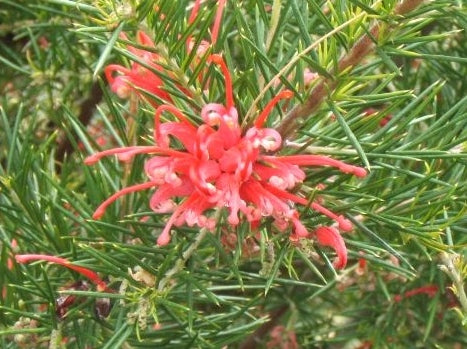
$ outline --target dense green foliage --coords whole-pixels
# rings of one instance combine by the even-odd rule
[[[355,223],[353,232],[344,234],[350,258],[345,270],[333,270],[333,249],[318,246],[312,238],[293,243],[266,219],[255,233],[246,221],[233,230],[221,210],[216,233],[204,233],[197,228],[177,227],[170,244],[161,248],[154,244],[168,216],[153,213],[148,204],[150,193],[141,192],[124,197],[111,206],[101,221],[90,218],[98,205],[119,188],[145,181],[142,156],[125,165],[110,157],[93,166],[84,166],[83,159],[101,148],[151,143],[154,109],[151,104],[134,98],[121,99],[111,91],[102,71],[107,64],[130,65],[137,58],[127,48],[141,29],[156,41],[156,52],[164,58],[167,74],[161,75],[176,106],[198,123],[202,105],[224,100],[224,76],[203,57],[200,61],[184,47],[186,39],[193,35],[196,45],[208,36],[217,6],[203,5],[192,25],[187,22],[193,1],[111,0],[0,0],[0,289],[0,347],[5,348],[223,348],[285,347],[294,333],[300,348],[451,348],[467,346],[467,300],[464,289],[467,272],[467,79],[466,12],[459,0],[422,1],[416,8],[398,16],[395,1],[298,1],[228,1],[214,52],[222,53],[233,76],[235,104],[244,123],[252,122],[254,116],[283,86],[294,91],[294,98],[273,110],[267,124],[277,128],[293,107],[305,105],[321,82],[325,81],[325,95],[309,116],[300,118],[281,152],[324,154],[369,169],[367,178],[357,179],[328,168],[310,168],[300,190],[311,199],[320,200]],[[60,256],[99,273],[114,292],[68,289],[81,275],[55,265],[43,263],[25,264],[12,263],[14,254],[37,253]],[[348,56],[363,35],[375,43],[342,72],[338,60]],[[305,208],[300,208],[303,223],[309,230],[330,220]],[[62,319],[56,316],[56,298],[79,294]],[[109,296],[112,306],[109,316],[101,319],[94,314],[95,301]],[[303,75],[306,67],[320,76],[306,87]],[[380,29],[376,38],[369,33],[376,24]],[[272,343],[278,332],[283,344]]]

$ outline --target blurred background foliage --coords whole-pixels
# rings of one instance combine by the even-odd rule
[[[267,222],[256,235],[245,222],[235,231],[222,224],[197,245],[198,229],[180,227],[168,247],[156,247],[155,240],[167,218],[149,211],[147,194],[130,195],[110,207],[104,221],[90,219],[99,203],[119,188],[144,180],[142,157],[124,166],[109,158],[94,167],[85,167],[83,158],[101,148],[146,143],[152,132],[153,106],[134,98],[122,100],[110,91],[102,71],[107,64],[129,65],[135,58],[127,47],[140,29],[156,41],[155,51],[163,57],[165,70],[174,73],[163,76],[175,104],[196,121],[203,103],[224,100],[224,80],[221,74],[186,50],[185,39],[193,35],[196,46],[207,37],[214,17],[216,1],[205,0],[194,23],[187,23],[192,1],[32,0],[0,0],[0,285],[0,339],[2,348],[220,348],[226,346],[234,348],[459,348],[467,346],[465,293],[467,228],[466,203],[467,116],[465,32],[467,17],[461,0],[426,1],[403,16],[394,14],[397,1],[299,1],[227,1],[218,42],[212,50],[223,54],[233,76],[236,105],[245,124],[284,86],[296,92],[293,100],[283,109],[276,108],[268,123],[275,128],[292,107],[306,102],[323,78],[333,82],[319,108],[300,123],[282,151],[325,154],[359,165],[369,165],[370,175],[359,181],[326,168],[309,170],[302,191],[342,213],[356,225],[353,232],[344,236],[350,253],[347,268],[337,272],[332,268],[332,250],[317,247],[311,240],[289,243],[288,234],[277,234]],[[114,293],[72,289],[81,276],[57,266],[38,263],[27,265],[12,263],[12,255],[19,253],[41,253],[61,256],[97,272],[108,281]],[[374,46],[353,69],[338,71],[339,60],[377,23],[380,27],[379,37],[371,37]],[[77,297],[63,318],[56,317],[56,299],[72,295]],[[309,230],[327,220],[305,210],[301,216]],[[108,296],[112,305],[109,316],[95,316],[96,303]],[[310,84],[304,80],[305,69],[320,74]],[[187,260],[182,253],[194,244],[198,248]],[[174,275],[166,275],[177,262],[185,265]],[[176,89],[182,84],[189,94]]]

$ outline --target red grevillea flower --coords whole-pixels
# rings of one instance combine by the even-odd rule
[[[139,63],[133,62],[129,68],[116,64],[108,65],[104,70],[106,78],[109,83],[111,90],[121,98],[128,98],[133,91],[140,95],[142,90],[152,94],[167,102],[171,102],[170,96],[163,88],[163,82],[161,78],[149,68]],[[150,51],[133,47],[129,44],[128,50],[148,66],[157,71],[163,72],[164,70],[160,64],[161,58],[158,54],[154,53],[155,45],[149,36],[141,31],[137,31],[137,43],[142,46],[148,47]],[[211,32],[211,44],[204,40],[198,46],[196,55],[201,58],[207,51],[210,45],[214,45],[218,37],[223,10],[225,6],[226,0],[218,0],[218,7]],[[193,22],[198,14],[200,4],[200,0],[196,0],[189,19],[189,23]],[[194,44],[193,40],[190,36],[187,40],[187,46],[189,51],[193,50]],[[128,40],[126,34],[120,34],[123,39]],[[150,100],[151,103],[156,107],[160,104]]]
[[[163,83],[160,77],[151,70],[137,62],[133,62],[130,68],[115,64],[108,65],[104,71],[112,91],[122,98],[128,98],[133,90],[139,95],[141,89],[169,102],[171,101],[169,94],[162,89]],[[128,46],[128,50],[136,56],[148,66],[158,71],[164,71],[160,64],[160,56],[156,53],[141,49],[136,48],[132,46]],[[145,46],[151,49],[155,48],[154,43],[147,34],[138,30],[137,37],[137,44]],[[126,34],[121,34],[121,38],[127,40]],[[151,101],[156,107],[158,104]]]
[[[214,20],[213,26],[211,30],[211,45],[215,45],[219,34],[223,11],[226,4],[227,0],[218,0],[218,5]],[[198,16],[201,0],[196,0],[193,6],[193,8],[188,21],[190,25],[196,18]],[[197,51],[197,55],[200,57],[205,54],[209,45],[208,41],[202,40],[200,45]],[[190,52],[194,45],[191,37],[187,41],[188,47]]]
[[[45,261],[52,263],[58,264],[67,268],[75,271],[84,276],[94,283],[99,291],[106,291],[111,292],[104,281],[100,279],[98,275],[93,271],[87,268],[76,265],[66,259],[54,256],[49,255],[37,254],[20,254],[15,256],[16,262],[23,264],[38,260]]]
[[[237,226],[242,218],[256,225],[263,217],[271,217],[279,231],[284,231],[292,226],[291,240],[309,236],[307,230],[300,220],[299,214],[294,204],[306,206],[334,220],[341,231],[350,231],[353,225],[342,216],[334,213],[317,203],[290,192],[305,179],[305,173],[300,167],[317,166],[332,166],[343,172],[361,177],[366,175],[366,170],[325,156],[311,155],[297,155],[283,156],[270,154],[280,148],[282,141],[280,134],[273,129],[263,127],[272,108],[282,99],[292,97],[292,93],[286,90],[280,93],[268,103],[250,128],[242,130],[239,124],[237,110],[234,105],[231,76],[221,56],[213,54],[208,60],[220,66],[226,81],[226,105],[211,103],[201,109],[202,125],[194,125],[175,106],[163,105],[157,108],[154,119],[154,135],[155,146],[135,146],[111,149],[89,156],[84,162],[89,165],[95,163],[105,156],[116,155],[120,161],[128,161],[137,154],[153,154],[145,163],[145,171],[150,181],[125,188],[108,198],[96,210],[92,218],[100,219],[109,205],[123,195],[142,190],[157,188],[150,200],[150,208],[157,213],[172,213],[157,242],[161,246],[169,243],[172,226],[188,225],[202,227],[213,230],[216,223],[211,212],[216,209],[226,209],[228,213],[227,224]],[[336,228],[321,227],[315,232],[319,243],[336,249],[338,255],[336,267],[343,268],[346,263],[346,251],[344,243]],[[160,119],[162,112],[171,112],[177,121],[161,123]],[[170,137],[179,141],[184,149],[171,149]]]

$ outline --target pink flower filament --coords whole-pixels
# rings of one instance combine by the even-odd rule
[[[20,254],[15,256],[17,263],[25,264],[34,261],[41,260],[60,265],[77,272],[87,278],[94,283],[99,291],[109,291],[109,290],[105,282],[99,278],[99,276],[93,271],[87,268],[75,265],[71,262],[66,259],[54,256],[49,255],[37,254]]]

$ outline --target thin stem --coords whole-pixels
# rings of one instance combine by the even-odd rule
[[[463,310],[464,314],[467,314],[467,295],[464,288],[464,284],[460,269],[455,265],[454,260],[462,258],[461,256],[455,253],[449,253],[443,252],[441,255],[441,259],[443,263],[441,270],[445,272],[451,279],[454,285],[457,297]]]
[[[158,291],[163,291],[168,283],[173,277],[175,275],[183,269],[187,261],[197,249],[204,238],[209,232],[206,228],[202,228],[192,244],[183,252],[182,257],[178,259],[175,263],[174,267],[171,268],[160,281],[158,287]]]

